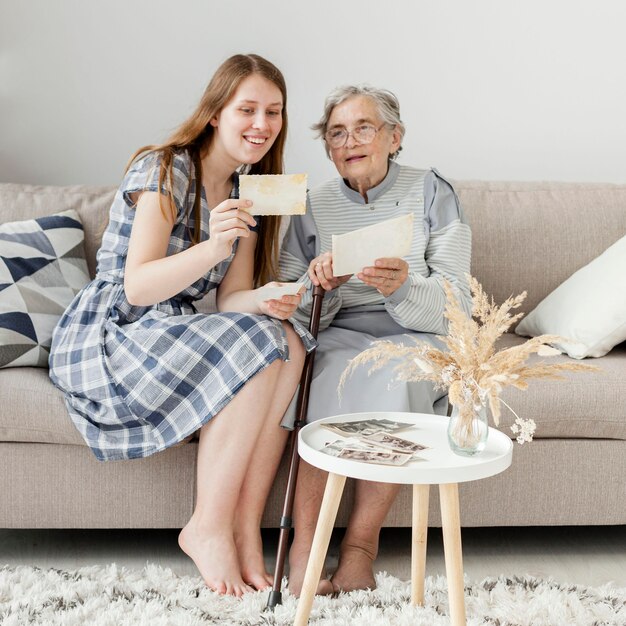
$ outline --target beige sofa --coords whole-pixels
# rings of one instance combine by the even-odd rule
[[[146,459],[106,463],[97,462],[71,424],[60,393],[51,385],[45,368],[0,369],[0,528],[182,527],[193,508],[196,443],[184,444]],[[564,382],[535,381],[526,392],[506,392],[504,398],[521,416],[535,419],[538,425],[535,442],[514,448],[512,468],[496,477],[460,486],[462,525],[473,526],[626,524],[626,344],[595,361],[603,370],[602,374],[573,374]],[[526,289],[529,295],[522,310],[528,311],[566,278],[626,233],[626,186],[595,184],[460,182],[455,184],[473,231],[473,273],[497,302]],[[92,274],[98,241],[114,191],[110,188],[76,187],[46,187],[0,184],[0,222],[36,217],[73,208],[79,212],[86,230],[86,249]],[[266,510],[264,526],[278,526],[286,472],[284,462]],[[387,520],[387,526],[410,526],[410,492],[404,488]],[[346,523],[346,501],[353,497],[347,489],[337,524]],[[438,503],[431,502],[431,525],[439,525]],[[503,340],[509,344],[523,340],[511,334]],[[511,420],[505,416],[503,426],[507,432]]]

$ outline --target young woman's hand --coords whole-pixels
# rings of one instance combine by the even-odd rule
[[[255,219],[242,208],[252,207],[252,201],[241,199],[226,199],[210,211],[209,226],[210,237],[209,244],[220,261],[229,257],[232,251],[233,243],[237,237],[249,237],[250,233],[249,227],[256,225]]]
[[[294,295],[284,295],[277,299],[259,300],[259,306],[261,313],[280,320],[285,320],[291,317],[295,312],[301,300],[304,290],[303,286],[298,293]],[[278,287],[283,284],[279,282],[270,282],[265,286],[274,287]]]
[[[316,286],[321,285],[327,291],[334,289],[349,280],[352,274],[341,276],[334,276],[332,264],[332,254],[329,252],[325,252],[312,260],[308,269],[308,274],[312,282]]]

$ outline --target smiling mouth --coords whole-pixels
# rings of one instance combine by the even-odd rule
[[[244,136],[244,139],[248,142],[253,144],[254,145],[263,145],[267,140],[267,138],[261,137]]]

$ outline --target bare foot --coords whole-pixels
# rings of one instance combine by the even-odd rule
[[[267,589],[272,586],[273,580],[272,576],[266,571],[263,558],[263,550],[260,529],[256,527],[251,529],[238,529],[235,533],[235,541],[243,580],[257,590],[262,590]]]
[[[310,549],[299,549],[292,544],[289,554],[289,579],[288,586],[290,593],[297,597],[300,596],[306,570]],[[318,584],[316,591],[316,595],[330,595],[334,593],[333,585],[323,574]]]
[[[362,548],[354,546],[346,546],[341,549],[338,568],[332,578],[332,584],[335,592],[349,592],[358,589],[376,589],[376,584],[373,572],[373,564],[374,558],[369,552]]]
[[[178,539],[180,547],[195,563],[207,587],[221,594],[232,595],[239,597],[247,592],[253,591],[243,580],[239,567],[236,547],[232,536],[228,531],[208,535],[200,532],[191,521],[182,529]]]

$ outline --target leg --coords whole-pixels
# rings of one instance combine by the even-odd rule
[[[289,344],[290,361],[282,363],[280,376],[275,388],[268,414],[268,419],[257,440],[254,453],[244,479],[237,507],[234,533],[243,580],[257,589],[264,589],[272,585],[272,577],[265,570],[260,529],[261,521],[266,501],[277,471],[289,433],[279,426],[281,420],[293,396],[299,382],[305,355],[304,346],[289,323],[283,323]]]
[[[330,473],[328,478],[316,530],[314,536],[309,562],[307,566],[301,595],[298,605],[294,622],[294,626],[305,626],[308,621],[315,593],[323,566],[330,538],[333,528],[345,483],[346,477]]]
[[[282,365],[282,361],[276,361],[247,382],[227,406],[201,429],[197,463],[197,492],[196,505],[193,515],[178,537],[180,546],[194,561],[207,585],[216,591],[239,596],[250,589],[242,580],[233,533],[235,512],[238,504],[241,488],[256,447],[257,440],[265,422]]]
[[[272,577],[265,569],[260,528],[264,507],[286,444],[288,432],[277,425],[273,427],[265,429],[257,441],[258,451],[249,467],[238,503],[234,529],[234,535],[243,579],[257,590],[271,587]]]
[[[464,596],[464,589],[460,521],[458,493],[458,486],[455,482],[450,484],[443,484],[439,486],[440,493],[446,572],[448,583],[450,614],[451,626],[465,626],[466,622]]]
[[[289,591],[299,597],[301,590],[314,536],[328,474],[310,465],[304,461],[300,460],[298,472],[298,477],[294,503],[293,519],[294,525],[294,537],[289,554]],[[331,582],[325,578],[319,581],[316,593],[320,595],[327,595],[333,593],[333,588]]]
[[[341,545],[339,564],[338,568],[332,579],[333,586],[335,591],[351,591],[355,589],[374,589],[376,585],[373,570],[373,562],[377,555],[380,530],[387,514],[399,490],[399,485],[366,481],[358,481],[356,485],[354,506],[348,523],[348,527]]]
[[[412,534],[412,543],[411,580],[412,586],[411,601],[413,605],[424,605],[424,587],[427,540],[429,496],[429,485],[421,485],[417,484],[413,486],[413,500],[412,519],[413,523]]]

